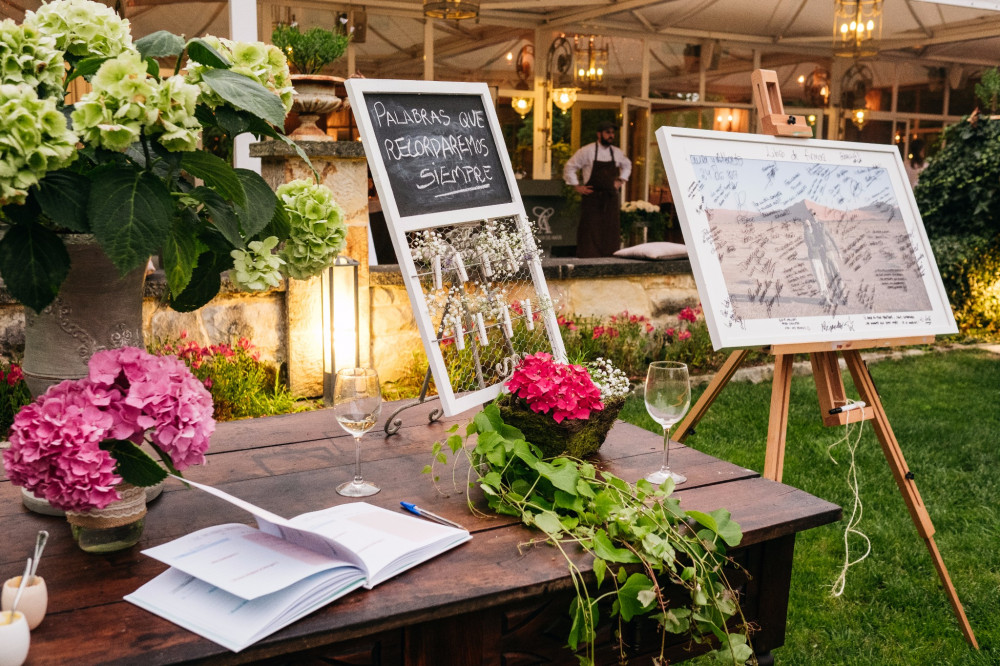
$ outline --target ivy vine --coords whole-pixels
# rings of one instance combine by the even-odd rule
[[[726,546],[736,546],[742,539],[741,529],[724,508],[707,513],[681,509],[679,499],[672,497],[673,481],[656,488],[644,479],[633,485],[585,461],[562,457],[544,460],[538,448],[525,441],[521,431],[504,423],[496,405],[490,405],[476,415],[461,435],[456,423],[446,441],[433,444],[434,463],[423,468],[438,482],[437,465],[447,465],[449,450],[454,464],[464,459],[470,462],[465,482],[470,510],[481,515],[468,491],[479,485],[492,512],[515,517],[544,533],[544,537],[529,543],[547,542],[560,551],[567,564],[576,595],[569,610],[572,625],[566,642],[584,664],[593,664],[595,632],[599,619],[599,602],[611,601],[611,617],[625,623],[637,616],[651,616],[663,630],[658,663],[665,663],[666,633],[688,635],[695,643],[718,645],[708,653],[725,663],[742,664],[754,656],[748,640],[749,629],[739,606],[737,595],[726,578]],[[570,554],[579,547],[591,555],[596,591],[592,593],[583,573]],[[686,591],[686,606],[672,606],[666,596],[678,586]],[[453,464],[453,483],[460,483],[461,465]],[[734,632],[726,626],[734,617]]]

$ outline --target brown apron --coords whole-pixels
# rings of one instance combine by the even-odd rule
[[[580,221],[577,234],[577,256],[581,258],[603,257],[610,256],[620,248],[620,221],[619,198],[615,183],[619,176],[618,166],[613,160],[603,161],[596,161],[598,148],[595,143],[595,160],[587,185],[593,189],[592,194],[582,195]]]

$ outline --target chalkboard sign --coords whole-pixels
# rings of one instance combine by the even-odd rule
[[[410,94],[369,94],[364,98],[378,147],[401,217],[512,202],[511,195],[481,96],[475,95]]]
[[[399,265],[445,415],[453,415],[495,398],[523,354],[549,350],[557,359],[566,360],[553,302],[545,283],[538,247],[530,229],[487,85],[470,83],[349,79],[346,86]]]
[[[715,348],[880,339],[956,332],[956,325],[897,147],[662,127],[656,133]]]

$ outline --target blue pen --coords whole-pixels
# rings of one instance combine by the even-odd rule
[[[416,515],[439,523],[451,526],[464,531],[466,529],[458,524],[421,508],[412,503],[401,501],[400,504],[403,509]]]

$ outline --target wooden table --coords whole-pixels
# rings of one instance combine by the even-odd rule
[[[505,517],[476,518],[467,511],[463,489],[454,490],[442,474],[442,495],[420,471],[430,460],[430,444],[445,437],[447,424],[468,421],[469,414],[427,425],[425,405],[403,412],[404,426],[397,435],[386,438],[379,427],[363,439],[362,473],[384,489],[368,501],[396,510],[402,498],[469,527],[473,540],[370,591],[358,590],[236,655],[121,599],[166,568],[138,551],[203,527],[226,522],[253,522],[249,515],[221,500],[171,481],[150,507],[142,543],[132,549],[108,555],[89,555],[76,548],[65,520],[28,513],[20,503],[20,489],[0,479],[0,580],[19,575],[40,528],[52,534],[39,568],[50,590],[49,615],[33,634],[28,664],[109,663],[153,665],[204,661],[222,664],[269,660],[278,663],[421,664],[577,664],[565,645],[571,585],[564,560],[549,546],[519,547],[537,534]],[[743,543],[731,552],[751,576],[743,582],[742,611],[761,628],[753,637],[754,648],[766,663],[772,649],[783,644],[795,533],[839,519],[840,507],[675,443],[670,462],[689,477],[679,492],[683,508],[708,511],[725,506],[744,529]],[[343,502],[334,487],[353,475],[353,440],[342,431],[327,410],[220,424],[213,438],[208,464],[188,471],[189,478],[215,486],[286,517]],[[660,463],[661,437],[619,421],[598,456],[615,474],[633,482]],[[659,638],[649,623],[634,623],[626,632],[632,651],[640,655],[629,663],[648,663],[642,652],[659,647]],[[598,663],[618,663],[609,629],[599,633]],[[682,644],[669,652],[672,661],[689,655]]]

